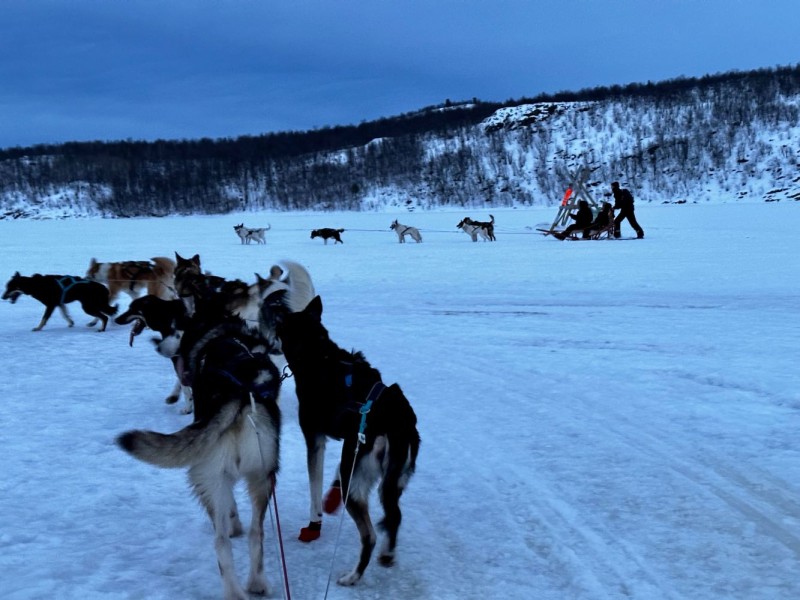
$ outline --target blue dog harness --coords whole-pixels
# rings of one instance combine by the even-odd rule
[[[380,396],[386,387],[380,380],[374,383],[364,403],[359,405],[358,411],[361,417],[358,433],[358,441],[362,444],[366,443],[366,437],[365,433],[367,425],[367,415],[371,410],[373,404]],[[345,377],[345,385],[349,390],[352,386],[352,373],[348,373]]]
[[[55,280],[57,284],[58,284],[62,291],[61,298],[59,304],[63,305],[65,300],[66,295],[69,290],[76,285],[89,282],[89,280],[73,276],[64,276]]]

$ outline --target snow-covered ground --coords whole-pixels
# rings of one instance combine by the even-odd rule
[[[360,600],[377,598],[591,600],[618,599],[800,599],[800,392],[798,386],[800,203],[639,206],[637,215],[648,236],[642,241],[560,242],[532,231],[554,219],[554,209],[496,211],[497,243],[473,243],[454,227],[466,212],[398,214],[399,219],[422,229],[424,243],[399,245],[389,227],[393,214],[253,214],[187,218],[0,222],[0,272],[84,274],[91,257],[107,261],[200,253],[205,268],[218,275],[251,281],[281,257],[306,264],[325,303],[324,322],[341,347],[361,349],[389,382],[399,381],[416,409],[423,443],[415,476],[401,502],[404,512],[396,566],[386,570],[373,561],[357,588],[330,587],[328,598]],[[70,330],[57,312],[42,332],[32,333],[44,307],[26,296],[15,304],[0,303],[0,455],[3,461],[0,482],[0,596],[9,599],[212,599],[222,597],[209,521],[188,490],[183,473],[140,464],[114,446],[115,435],[132,427],[174,432],[190,420],[162,401],[174,382],[170,367],[142,336],[131,349],[127,329],[113,324],[102,334],[89,329],[78,305],[69,305],[78,325]],[[293,599],[324,598],[331,565],[334,579],[355,561],[359,541],[352,522],[345,517],[333,566],[338,517],[326,517],[321,539],[307,546],[295,539],[308,514],[306,475],[293,386],[287,379],[281,397],[284,420],[278,500]],[[232,226],[242,221],[249,226],[273,225],[265,245],[241,246]],[[275,598],[281,597],[278,554],[267,526],[267,571]],[[309,239],[311,227],[346,227],[343,246]],[[233,547],[241,579],[246,575],[246,538],[237,538]],[[333,475],[339,443],[330,443],[325,479]],[[249,517],[244,490],[238,490],[243,520]]]

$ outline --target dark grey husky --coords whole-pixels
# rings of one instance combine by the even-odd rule
[[[214,544],[225,597],[240,600],[248,597],[237,579],[229,536],[242,532],[233,492],[237,479],[245,478],[252,505],[252,518],[249,532],[250,572],[246,588],[250,594],[267,594],[268,589],[263,569],[263,528],[265,513],[274,488],[275,476],[278,470],[280,418],[277,402],[280,380],[278,370],[267,356],[261,340],[250,335],[241,319],[195,313],[183,329],[159,342],[159,351],[174,360],[181,382],[192,387],[195,411],[192,424],[172,434],[164,434],[151,431],[130,431],[118,437],[118,444],[137,459],[165,468],[187,468],[193,490],[207,511],[214,527]]]
[[[101,332],[105,330],[110,316],[117,312],[117,306],[109,306],[109,290],[102,284],[79,277],[67,275],[42,275],[38,273],[28,277],[16,272],[7,283],[5,292],[1,298],[10,300],[12,304],[23,294],[31,296],[46,306],[45,311],[39,323],[32,331],[40,331],[48,321],[57,306],[70,327],[75,325],[67,310],[66,304],[78,301],[85,312],[94,318],[87,326],[94,326],[98,320],[102,321]]]
[[[381,480],[380,495],[384,516],[381,525],[386,535],[378,560],[385,566],[392,566],[401,518],[399,500],[414,470],[420,443],[416,415],[398,384],[384,386],[380,372],[369,364],[361,352],[346,352],[332,341],[321,321],[322,305],[320,297],[316,296],[303,311],[294,312],[282,307],[285,292],[279,290],[264,301],[275,316],[277,337],[294,378],[299,409],[299,423],[305,439],[311,495],[310,525],[301,531],[300,540],[310,541],[319,537],[322,517],[322,486],[324,451],[327,437],[343,440],[338,482],[346,502],[346,509],[357,525],[361,540],[360,557],[354,568],[337,580],[340,585],[353,585],[361,578],[370,560],[376,541],[376,534],[370,519],[368,501],[370,490]],[[338,502],[326,500],[326,512],[335,511]]]

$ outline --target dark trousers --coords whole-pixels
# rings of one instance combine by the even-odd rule
[[[614,220],[614,237],[621,237],[620,228],[621,222],[627,218],[630,225],[636,232],[639,237],[643,236],[643,230],[637,222],[633,209],[628,210],[621,210]]]
[[[579,231],[584,230],[584,234],[583,237],[587,237],[587,234],[585,232],[586,228],[590,225],[582,225],[577,223],[573,223],[566,228],[562,233],[565,238],[569,234],[575,231]]]

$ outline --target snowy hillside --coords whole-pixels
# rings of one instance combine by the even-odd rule
[[[556,101],[509,104],[491,114],[496,105],[466,103],[442,109],[437,107],[343,131],[333,129],[290,135],[213,141],[88,143],[0,152],[0,218],[36,218],[102,215],[111,217],[207,214],[265,210],[380,211],[547,206],[557,203],[576,172],[588,172],[590,187],[598,197],[609,193],[609,183],[617,179],[633,191],[638,203],[800,201],[800,149],[794,141],[800,137],[800,71],[799,67],[640,86],[634,90],[594,91],[595,100]]]

